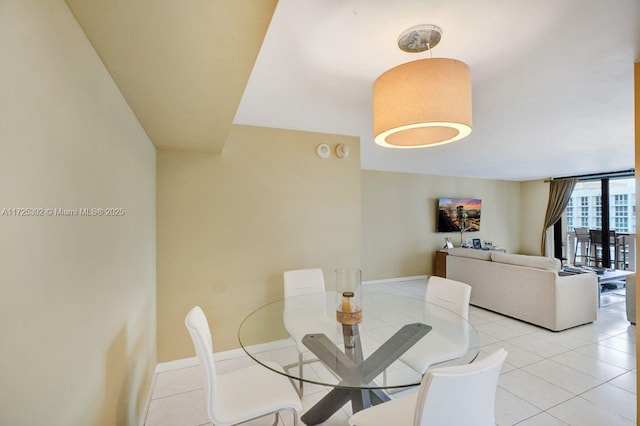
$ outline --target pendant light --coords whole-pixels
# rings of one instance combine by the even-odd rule
[[[375,142],[381,146],[397,148],[416,148],[441,145],[462,139],[470,134],[472,129],[471,90],[470,68],[463,62],[453,59],[431,57],[399,65],[380,75],[373,85],[373,122]],[[398,45],[402,50],[415,53],[432,49],[440,40],[442,32],[439,27],[432,25],[420,25],[407,30],[399,36]]]

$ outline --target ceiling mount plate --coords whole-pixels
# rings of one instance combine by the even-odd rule
[[[442,35],[442,31],[438,26],[425,24],[412,27],[403,32],[398,39],[398,45],[400,49],[406,52],[415,53],[426,51],[431,49],[439,43]]]

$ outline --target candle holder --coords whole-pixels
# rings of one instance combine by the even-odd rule
[[[345,269],[336,269],[336,286],[337,302],[336,315],[337,321],[344,325],[354,325],[362,322],[362,308],[361,271],[358,269]]]

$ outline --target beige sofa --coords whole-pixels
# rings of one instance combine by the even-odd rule
[[[448,249],[446,261],[447,278],[467,283],[472,287],[470,304],[556,331],[562,330],[597,320],[598,289],[597,276],[592,273],[562,276],[558,274],[561,267],[560,261],[553,258],[502,253],[498,252],[460,248]]]

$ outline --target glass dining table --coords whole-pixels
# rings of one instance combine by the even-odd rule
[[[272,369],[269,363],[274,361],[285,367],[283,371],[272,370],[297,382],[315,384],[332,388],[329,392],[302,416],[301,420],[308,425],[323,423],[344,405],[351,400],[353,413],[389,399],[388,393],[421,384],[423,370],[434,364],[462,364],[472,362],[479,354],[479,337],[473,326],[453,312],[419,298],[389,293],[364,287],[362,302],[362,320],[359,324],[347,325],[339,323],[336,316],[338,303],[335,291],[287,298],[264,306],[249,314],[240,325],[238,336],[241,346],[250,357],[265,368]]]

